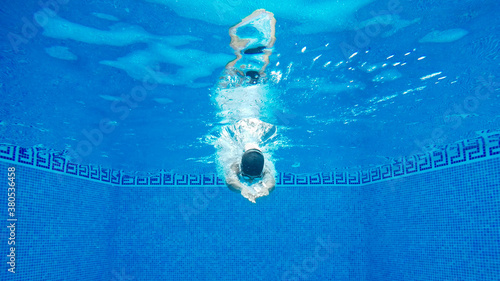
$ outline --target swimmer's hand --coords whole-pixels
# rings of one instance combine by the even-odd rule
[[[256,192],[254,190],[248,187],[244,186],[241,191],[242,196],[246,198],[253,203],[256,203],[255,199],[260,196],[254,193]]]
[[[248,187],[245,186],[245,189],[249,192],[245,195],[248,195],[248,197],[244,195],[242,190],[242,192],[243,196],[248,199],[252,202],[255,203],[255,199],[261,197],[263,197],[269,195],[269,190],[265,184],[261,181],[261,182],[255,184]]]
[[[246,198],[253,203],[256,203],[255,199],[262,196],[259,191],[262,188],[258,188],[256,191],[253,187],[245,185],[237,180],[233,181],[227,181],[227,183],[231,190],[235,191],[240,192],[242,196]]]
[[[242,183],[238,180],[226,180],[226,182],[230,188],[232,190],[237,192],[239,191],[243,197],[247,198],[247,199],[253,203],[256,203],[255,198],[260,197],[257,193],[253,188]]]

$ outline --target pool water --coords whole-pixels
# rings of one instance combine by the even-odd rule
[[[0,234],[3,263],[0,280],[497,280],[500,275],[500,199],[499,31],[498,6],[495,1],[302,1],[172,1],[166,0],[77,2],[65,0],[16,1],[3,4],[0,28],[4,35],[1,45],[0,168],[4,175],[4,195],[0,197],[4,221]],[[217,86],[225,65],[235,59],[227,30],[260,7],[273,13],[276,20],[276,40],[265,72],[267,80],[259,119],[277,127],[277,137],[265,145],[276,170],[276,190],[252,203],[226,188],[215,144],[223,127],[231,124],[217,105]]]

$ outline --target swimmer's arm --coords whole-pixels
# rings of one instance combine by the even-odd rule
[[[262,180],[263,185],[268,188],[270,194],[275,188],[275,179],[274,175],[271,171],[270,169],[266,168],[263,179]]]
[[[226,183],[228,187],[231,191],[237,192],[241,192],[241,191],[244,187],[242,183],[239,180],[237,174],[238,176],[239,171],[239,167],[238,163],[234,163],[231,167],[231,173],[226,176]]]

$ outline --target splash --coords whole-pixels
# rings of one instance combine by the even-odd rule
[[[218,105],[220,110],[217,114],[218,117],[222,119],[221,123],[226,124],[236,122],[245,118],[257,118],[262,115],[267,99],[268,87],[264,85],[252,85],[250,86],[216,90],[216,96],[215,100]]]
[[[272,162],[272,153],[275,148],[274,143],[277,138],[277,128],[273,125],[262,121],[256,118],[248,118],[239,121],[233,124],[222,127],[219,137],[215,140],[214,144],[217,149],[217,154],[218,172],[227,175],[230,171],[230,165],[240,160],[245,148],[245,145],[250,144],[257,144],[263,153],[266,160],[266,164],[274,173],[274,166]]]

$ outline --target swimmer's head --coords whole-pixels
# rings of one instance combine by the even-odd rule
[[[241,172],[243,177],[251,179],[257,178],[262,176],[264,165],[264,157],[262,153],[259,149],[255,148],[250,149],[246,150],[242,157],[241,166]]]

